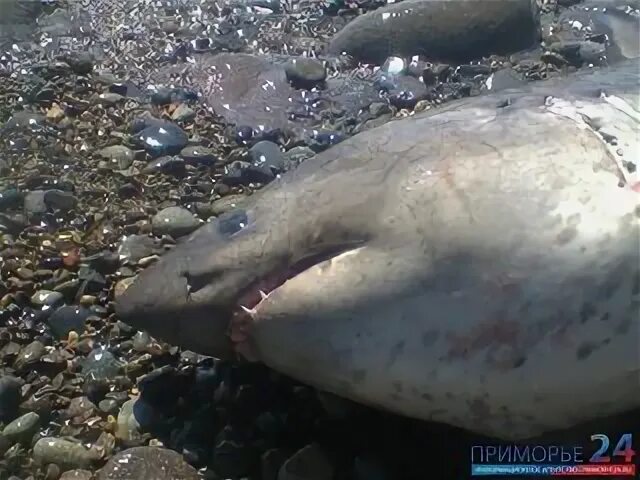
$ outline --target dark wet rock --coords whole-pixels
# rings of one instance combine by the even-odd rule
[[[77,198],[73,194],[73,193],[61,190],[53,189],[51,190],[47,190],[44,194],[44,201],[47,207],[58,210],[68,211],[74,208],[77,204]]]
[[[251,163],[240,161],[235,161],[227,167],[227,173],[222,177],[222,182],[229,186],[248,185],[257,183],[264,184],[271,182],[275,178],[276,174],[273,169],[265,165],[252,165]]]
[[[120,404],[116,400],[112,399],[105,398],[98,403],[98,407],[102,412],[113,415],[117,414],[120,408]]]
[[[74,331],[80,334],[84,331],[86,321],[91,314],[90,310],[84,307],[78,306],[73,306],[69,305],[60,307],[46,320],[53,334],[58,338],[66,338],[71,331]]]
[[[243,144],[251,140],[253,136],[253,128],[249,126],[236,126],[235,136],[236,142],[240,144]]]
[[[105,106],[113,106],[124,101],[125,97],[117,93],[107,92],[96,95],[93,99],[92,98],[93,103]]]
[[[423,55],[430,59],[467,60],[493,54],[505,54],[530,47],[539,39],[536,3],[529,0],[458,0],[446,2],[427,0],[406,0],[399,3],[386,6],[358,17],[336,34],[330,42],[328,51],[336,55],[345,52],[364,62],[379,64],[391,55]]]
[[[29,444],[34,436],[37,432],[40,426],[40,416],[34,412],[29,412],[12,421],[12,422],[5,426],[2,432],[3,436],[13,443],[22,443]]]
[[[197,471],[186,462],[180,454],[172,450],[156,447],[136,447],[122,451],[112,457],[102,469],[98,472],[96,480],[196,480],[200,478]]]
[[[48,290],[40,290],[35,292],[31,299],[32,303],[36,305],[45,307],[54,308],[61,306],[64,301],[64,296],[59,292],[52,291]]]
[[[176,406],[180,397],[184,395],[189,386],[189,378],[179,373],[172,367],[168,365],[157,369],[139,378],[138,383],[138,387],[141,393],[141,400],[147,403],[148,405],[161,411],[170,411]]]
[[[156,214],[152,219],[152,229],[155,236],[169,235],[175,238],[186,235],[194,231],[201,225],[200,221],[187,209],[180,207],[167,207]]]
[[[188,136],[179,126],[166,122],[160,125],[153,125],[145,128],[135,135],[134,138],[138,144],[146,150],[151,156],[173,155],[177,154],[187,145]]]
[[[11,209],[16,209],[23,205],[24,194],[16,188],[8,188],[0,191],[0,210]]]
[[[155,105],[161,106],[168,105],[172,103],[172,99],[173,89],[162,87],[153,92],[151,96],[151,103]]]
[[[386,92],[390,103],[397,108],[406,108],[410,109],[414,107],[418,101],[425,99],[427,96],[427,88],[423,82],[411,76],[385,76],[379,84],[381,89]]]
[[[97,153],[103,158],[110,162],[116,169],[123,170],[129,168],[132,164],[134,160],[134,152],[128,147],[121,145],[113,145],[100,149]]]
[[[46,437],[37,441],[33,448],[33,458],[35,462],[44,465],[54,463],[63,469],[84,468],[91,467],[93,463],[99,459],[98,453],[92,450],[85,448],[82,444],[61,438]]]
[[[456,69],[456,73],[464,77],[468,77],[472,78],[478,75],[489,75],[491,72],[491,67],[483,64],[463,64]]]
[[[0,378],[0,421],[4,422],[13,420],[18,415],[18,408],[21,401],[21,382],[16,377],[9,375],[2,375]]]
[[[145,96],[144,92],[139,89],[138,86],[128,81],[122,82],[118,82],[117,79],[109,79],[108,83],[112,83],[109,86],[109,92],[132,98],[142,98]]]
[[[249,156],[252,162],[256,165],[263,165],[274,169],[279,172],[284,170],[285,166],[284,156],[278,145],[273,142],[267,141],[259,141],[249,149]]]
[[[345,137],[341,133],[329,130],[322,130],[320,131],[314,131],[313,134],[312,139],[309,143],[310,148],[316,152],[319,152],[324,150],[343,141]]]
[[[142,172],[148,174],[158,172],[170,175],[180,175],[184,173],[186,164],[184,159],[178,156],[163,156],[150,161],[143,169]]]
[[[333,478],[334,472],[334,467],[327,456],[318,445],[313,444],[307,446],[295,453],[292,457],[287,460],[281,468],[278,475],[278,480],[329,480]]]
[[[200,146],[188,146],[181,150],[180,155],[188,164],[197,165],[212,165],[216,162],[217,158],[215,152],[211,149],[206,147]]]
[[[285,67],[285,71],[287,78],[292,84],[296,88],[310,89],[323,83],[327,74],[325,64],[321,61],[313,58],[299,57],[288,61]]]
[[[90,74],[93,69],[94,64],[95,60],[94,56],[89,52],[74,52],[64,56],[63,59],[71,68],[73,72],[82,75]]]
[[[46,352],[45,345],[41,342],[36,340],[30,343],[21,349],[14,363],[14,367],[18,370],[22,370],[35,363],[39,362]]]
[[[551,63],[557,66],[562,66],[568,64],[578,67],[580,67],[584,64],[598,65],[605,61],[606,57],[606,50],[605,46],[599,43],[588,41],[579,41],[577,42],[556,42],[548,46],[551,52],[547,52],[541,59],[547,63]],[[560,57],[554,58],[552,54],[556,54]]]
[[[2,128],[7,132],[22,130],[37,130],[43,128],[45,121],[45,116],[38,113],[26,111],[20,111],[13,114]]]
[[[94,270],[88,266],[84,265],[79,268],[77,276],[78,280],[82,281],[85,293],[90,294],[97,294],[106,287],[107,282],[105,277],[100,273]]]
[[[60,420],[75,419],[76,421],[83,420],[85,421],[95,414],[96,407],[92,401],[87,397],[84,396],[80,397],[76,397],[72,399],[66,409],[60,413]]]
[[[45,202],[45,191],[41,190],[36,190],[26,193],[24,200],[24,208],[27,214],[33,215],[44,214],[47,210],[47,206]]]
[[[148,235],[130,235],[125,237],[124,237],[117,251],[119,259],[123,264],[128,263],[136,264],[140,260],[153,254],[157,247],[156,242],[153,238]]]
[[[111,352],[103,348],[97,348],[90,353],[82,363],[82,373],[87,379],[102,380],[111,380],[117,376],[122,366],[121,362],[117,360]]]

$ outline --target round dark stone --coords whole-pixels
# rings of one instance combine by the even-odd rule
[[[135,139],[140,146],[144,148],[151,155],[155,157],[165,155],[173,155],[177,154],[187,145],[188,137],[186,133],[179,127],[167,122],[161,125],[155,125],[145,128],[136,134]]]
[[[11,421],[17,416],[19,407],[21,400],[21,383],[16,377],[9,375],[2,375],[0,378],[0,420],[4,422]]]
[[[249,149],[249,156],[254,165],[263,165],[274,169],[279,172],[283,171],[285,166],[285,159],[283,154],[278,145],[273,142],[264,140],[258,142]]]
[[[59,308],[49,317],[47,322],[52,332],[56,338],[66,338],[70,331],[75,331],[80,334],[84,331],[86,319],[91,315],[90,310],[81,306],[63,306]]]

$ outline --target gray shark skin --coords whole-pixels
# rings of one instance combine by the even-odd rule
[[[640,142],[639,65],[636,59],[609,69],[452,103],[436,111],[392,122],[358,135],[310,159],[258,193],[240,214],[243,220],[237,232],[225,235],[228,220],[208,223],[141,275],[118,300],[116,311],[122,320],[175,344],[220,357],[240,352],[319,389],[411,417],[459,426],[478,433],[506,439],[528,438],[640,407],[640,182],[629,161],[636,160]],[[250,313],[237,314],[241,303]]]

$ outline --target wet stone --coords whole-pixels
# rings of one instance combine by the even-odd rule
[[[252,139],[253,135],[253,128],[249,126],[237,126],[235,133],[235,138],[236,142],[240,144],[244,144]]]
[[[110,380],[117,376],[122,365],[120,361],[117,360],[111,352],[100,347],[93,350],[82,363],[82,372],[85,377],[95,380]]]
[[[45,345],[41,342],[36,340],[22,348],[16,359],[14,363],[14,367],[19,370],[24,368],[39,361],[46,354]]]
[[[112,399],[105,398],[98,403],[98,407],[102,412],[113,415],[118,413],[120,405],[116,400]]]
[[[167,207],[156,214],[152,219],[152,229],[155,236],[169,235],[174,238],[180,237],[191,233],[201,225],[200,221],[187,209],[180,207]]]
[[[134,160],[134,152],[129,148],[122,145],[112,145],[99,150],[97,153],[112,164],[116,169],[123,170],[129,168],[132,164]]]
[[[18,413],[18,409],[21,399],[21,383],[16,377],[9,375],[2,375],[0,378],[0,421],[4,422],[13,420]]]
[[[113,106],[122,101],[126,98],[118,93],[106,92],[107,93],[102,93],[94,97],[93,100],[94,103],[106,106]]]
[[[63,57],[65,62],[69,65],[74,73],[81,75],[85,75],[90,73],[93,69],[94,64],[95,60],[93,56],[90,52],[74,52]]]
[[[71,330],[80,334],[84,331],[87,318],[91,315],[91,311],[85,307],[77,306],[62,306],[52,313],[47,322],[52,332],[56,338],[66,338]]]
[[[73,419],[81,419],[86,420],[94,414],[96,407],[87,397],[74,397],[70,402],[68,406],[60,415],[60,420]]]
[[[135,139],[151,156],[173,155],[178,154],[186,145],[188,141],[188,136],[182,129],[175,125],[166,122],[161,125],[153,125],[145,128],[136,135]]]
[[[112,457],[102,469],[98,472],[96,480],[197,480],[201,477],[195,469],[186,462],[180,454],[172,450],[158,447],[136,447],[122,451]]]
[[[491,69],[489,66],[481,64],[465,64],[459,66],[456,71],[459,74],[464,77],[468,77],[472,78],[478,75],[488,75],[491,73]]]
[[[229,186],[234,186],[256,184],[256,183],[265,184],[270,182],[274,179],[276,174],[270,167],[262,165],[253,165],[250,163],[241,161],[237,161],[228,166],[228,173],[224,175],[222,179],[223,183]]]
[[[20,111],[13,114],[11,118],[5,123],[4,128],[7,132],[19,130],[36,130],[41,129],[45,121],[45,116],[41,114],[27,111]]]
[[[292,84],[296,88],[310,89],[321,84],[325,79],[327,74],[325,65],[320,61],[316,59],[303,57],[298,57],[288,61],[285,67],[285,71],[287,78]]]
[[[143,168],[142,173],[151,174],[149,173],[159,172],[170,175],[180,175],[184,173],[185,169],[185,162],[183,158],[176,156],[163,156],[156,159],[152,160]]]
[[[180,155],[188,164],[197,165],[212,165],[217,161],[217,157],[213,150],[209,148],[201,146],[188,146],[181,150]]]
[[[172,101],[172,94],[173,90],[165,87],[161,87],[154,92],[151,96],[151,104],[160,106],[169,105]]]
[[[2,432],[3,436],[13,443],[17,443],[18,442],[28,444],[39,429],[40,423],[40,416],[34,412],[28,412],[7,425]]]
[[[44,201],[47,207],[58,210],[64,211],[68,211],[74,208],[77,204],[77,200],[75,196],[70,192],[65,191],[61,190],[53,189],[51,190],[47,190],[44,194]]]
[[[124,237],[118,249],[118,255],[120,260],[123,264],[130,263],[135,264],[141,259],[149,256],[153,254],[156,247],[156,241],[151,237],[147,235],[129,235],[131,236]]]
[[[37,441],[33,448],[33,458],[35,462],[44,465],[54,463],[63,469],[84,468],[89,468],[98,458],[98,453],[86,448],[81,444],[61,438],[46,437]]]
[[[386,92],[390,103],[397,108],[413,108],[417,102],[426,98],[427,94],[427,89],[425,84],[414,77],[406,76],[394,76],[396,77],[385,76],[378,84],[381,89]]]
[[[36,190],[27,193],[24,198],[24,208],[27,213],[33,215],[42,214],[47,211],[47,206],[45,202],[45,191],[41,190]]]
[[[256,165],[264,165],[272,168],[279,172],[285,170],[285,163],[284,156],[278,145],[276,143],[265,140],[258,142],[249,149],[249,156],[252,162]]]
[[[344,136],[338,132],[327,130],[314,132],[311,140],[309,143],[310,148],[317,153],[339,143],[344,140]]]
[[[24,197],[24,194],[15,188],[8,188],[0,191],[0,210],[5,210],[16,209],[22,206]]]

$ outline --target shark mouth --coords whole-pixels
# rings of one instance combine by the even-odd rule
[[[341,245],[304,258],[290,265],[285,269],[275,271],[259,279],[243,290],[237,299],[237,306],[232,312],[228,334],[235,347],[236,352],[251,360],[255,357],[248,345],[248,338],[251,326],[258,317],[260,306],[265,299],[269,298],[270,294],[291,279],[311,268],[324,262],[355,251],[359,249],[361,245]]]

